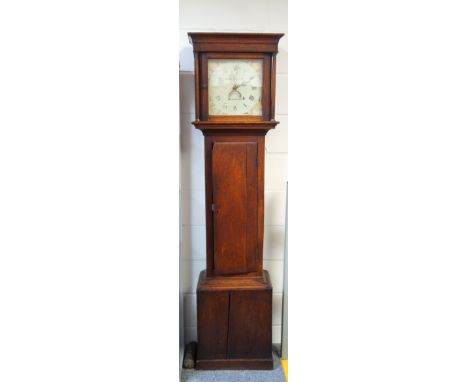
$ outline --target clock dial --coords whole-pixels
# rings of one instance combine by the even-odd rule
[[[208,59],[208,83],[209,115],[262,115],[263,59]]]

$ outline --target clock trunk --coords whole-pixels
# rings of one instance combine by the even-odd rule
[[[261,276],[262,272],[263,216],[263,187],[264,171],[262,165],[264,161],[264,137],[253,135],[226,135],[219,133],[205,136],[205,188],[207,240],[207,276],[238,275]]]
[[[218,275],[243,274],[256,271],[257,232],[257,142],[214,142],[212,146],[212,165],[213,199],[212,207],[214,258],[214,273]]]

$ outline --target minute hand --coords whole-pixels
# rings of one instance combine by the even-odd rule
[[[245,86],[249,84],[250,82],[250,80],[246,80],[248,81],[244,81],[238,85],[238,87],[243,86]]]

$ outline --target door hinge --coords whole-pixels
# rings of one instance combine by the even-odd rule
[[[211,206],[212,208],[213,213],[215,210],[215,206],[213,202]]]

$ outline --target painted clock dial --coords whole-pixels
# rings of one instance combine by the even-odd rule
[[[208,59],[208,81],[209,115],[252,115],[257,116],[262,115],[263,59]]]

